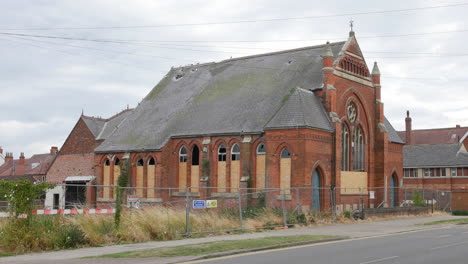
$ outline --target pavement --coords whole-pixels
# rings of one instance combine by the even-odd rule
[[[29,263],[44,264],[48,264],[58,261],[71,264],[78,263],[115,263],[117,259],[80,259],[84,257],[90,257],[129,251],[149,249],[172,246],[176,246],[228,240],[237,240],[252,239],[272,236],[305,235],[327,235],[344,236],[352,238],[359,238],[384,235],[419,230],[441,228],[445,225],[431,226],[418,225],[423,223],[442,220],[448,220],[462,218],[467,218],[447,215],[440,215],[442,216],[418,217],[369,222],[364,222],[349,224],[341,224],[321,226],[316,226],[259,232],[205,237],[201,238],[192,238],[180,240],[150,242],[134,244],[115,245],[111,246],[65,250],[50,252],[29,254],[0,258],[0,263],[17,264]],[[140,258],[136,262],[134,258],[130,259],[118,259],[118,264],[132,263],[152,263],[157,264],[172,263],[188,261],[200,258],[200,256],[188,256],[186,257],[164,258]]]

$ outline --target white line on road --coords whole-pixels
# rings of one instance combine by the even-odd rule
[[[452,235],[442,235],[438,236],[434,236],[438,238],[447,237],[454,236]]]
[[[362,262],[359,264],[367,264],[379,262],[387,260],[392,259],[398,258],[400,256],[394,256],[390,257],[379,259],[366,262]]]
[[[431,248],[431,250],[440,249],[447,248],[452,246],[456,246],[466,244],[468,243],[468,241],[463,242],[454,244],[445,245],[443,246],[435,247]]]

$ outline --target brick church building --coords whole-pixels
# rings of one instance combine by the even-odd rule
[[[215,63],[198,64],[171,69],[135,109],[127,112],[99,139],[105,128],[103,124],[93,133],[93,123],[85,118],[76,125],[86,130],[91,143],[84,145],[82,159],[86,160],[87,171],[80,176],[93,176],[93,183],[101,185],[115,185],[120,173],[120,163],[127,158],[131,165],[130,186],[153,188],[174,188],[170,191],[138,188],[134,193],[144,203],[155,203],[182,200],[188,195],[192,197],[217,197],[235,202],[240,188],[279,188],[283,190],[266,197],[266,203],[272,207],[283,201],[291,208],[298,203],[290,188],[310,188],[312,195],[301,197],[301,204],[308,204],[312,210],[329,210],[331,197],[324,190],[336,187],[336,204],[356,204],[364,198],[370,207],[382,205],[397,206],[400,194],[392,189],[384,198],[384,192],[379,192],[370,200],[367,188],[399,187],[403,175],[402,160],[403,142],[384,115],[384,105],[381,98],[380,72],[376,63],[370,72],[353,30],[346,41],[231,59]],[[60,163],[67,165],[66,177],[74,177],[72,159],[81,153],[75,151],[58,156],[50,171],[54,181],[65,181],[64,177],[59,179]],[[102,204],[115,201],[112,188],[101,188],[87,198]],[[80,140],[73,131],[61,151],[74,150]]]

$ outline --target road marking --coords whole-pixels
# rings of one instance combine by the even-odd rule
[[[441,249],[450,247],[455,246],[466,244],[468,243],[468,241],[463,242],[454,244],[445,245],[443,246],[435,247],[431,248],[431,250]]]
[[[454,236],[452,235],[446,234],[448,235],[444,235],[436,236],[434,237],[440,238]]]
[[[387,260],[392,259],[398,258],[400,256],[394,256],[390,257],[379,259],[366,262],[362,262],[359,264],[367,264],[379,262]]]
[[[427,231],[442,229],[450,229],[450,227],[434,227],[416,230],[412,230],[399,232],[395,233],[378,235],[349,239],[320,243],[290,247],[275,249],[260,251],[244,253],[231,255],[222,257],[208,258],[200,259],[191,261],[183,262],[179,262],[182,264],[192,264],[204,262],[234,258],[251,255],[258,254],[264,254],[268,253],[288,250],[295,249],[310,247],[326,245],[353,241],[384,237],[391,236]]]

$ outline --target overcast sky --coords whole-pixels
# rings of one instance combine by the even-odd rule
[[[454,7],[423,9],[417,8],[463,4],[463,0],[453,1],[411,1],[405,0],[383,1],[292,0],[284,1],[261,0],[231,1],[168,1],[110,0],[76,1],[17,0],[2,2],[2,14],[0,18],[0,32],[106,41],[93,41],[0,35],[0,145],[6,151],[14,152],[15,159],[23,151],[28,157],[35,153],[47,153],[52,145],[61,147],[82,112],[86,115],[108,117],[130,106],[134,108],[171,67],[200,62],[218,61],[229,58],[326,43],[326,40],[339,41],[346,40],[349,30],[349,21],[353,19],[356,36],[370,69],[374,60],[378,61],[382,76],[382,94],[386,115],[397,130],[404,129],[405,110],[410,109],[414,128],[453,127],[457,124],[468,127],[468,93],[466,89],[468,67],[466,45],[468,39],[467,24],[468,3]],[[244,23],[215,23],[301,17],[305,19],[248,22]],[[416,8],[411,11],[364,14],[380,11]],[[414,33],[433,33],[407,36],[400,36]]]

